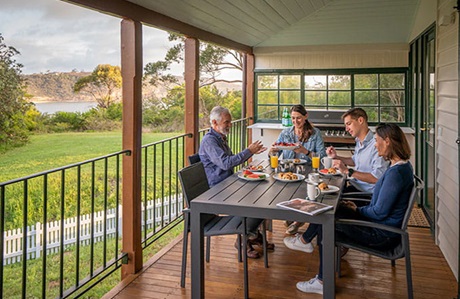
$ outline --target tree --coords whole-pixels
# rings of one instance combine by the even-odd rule
[[[17,63],[13,56],[21,54],[14,47],[8,46],[4,43],[4,37],[0,34],[0,117],[0,144],[8,144],[17,145],[22,144],[28,140],[28,131],[24,119],[26,113],[31,105],[26,101],[25,82],[21,75],[22,64]]]
[[[243,71],[243,55],[239,52],[208,43],[200,42],[200,87],[211,85],[218,82],[235,83],[239,83],[243,80],[226,80],[218,77],[224,69],[230,69]],[[144,69],[146,77],[152,85],[162,84],[166,86],[173,84],[179,84],[178,79],[170,74],[165,73],[170,70],[172,63],[178,63],[183,62],[185,37],[174,33],[169,33],[169,41],[174,41],[179,42],[166,51],[165,60],[148,63]],[[231,57],[233,61],[228,60],[227,57]]]
[[[121,88],[122,83],[121,70],[119,66],[114,66],[106,64],[101,64],[96,67],[90,75],[81,78],[74,84],[73,91],[76,93],[84,91],[94,97],[100,108],[108,108],[115,100],[114,95],[117,90]]]

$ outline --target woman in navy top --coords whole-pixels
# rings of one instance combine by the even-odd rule
[[[380,156],[390,161],[390,166],[376,184],[371,201],[367,206],[358,207],[351,201],[342,202],[337,212],[338,218],[346,218],[360,219],[396,227],[400,227],[407,209],[411,191],[414,185],[413,169],[409,161],[411,150],[402,130],[396,124],[381,124],[376,127],[375,146]],[[399,235],[375,228],[338,224],[336,228],[336,234],[344,236],[356,242],[380,248],[394,246],[399,240]],[[322,280],[322,228],[319,224],[317,241],[319,249],[320,259],[319,272],[317,276],[308,281],[297,282],[297,289],[307,293],[317,293],[322,294],[323,289]],[[305,240],[300,236],[300,238],[292,237],[289,248],[296,250],[305,251],[311,244],[305,244]]]

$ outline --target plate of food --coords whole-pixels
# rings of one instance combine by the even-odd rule
[[[336,169],[332,167],[330,168],[328,168],[319,170],[319,173],[326,176],[340,175],[343,173],[339,172],[341,171]]]
[[[250,181],[259,181],[267,179],[269,176],[268,174],[261,172],[253,172],[248,170],[244,170],[244,171],[238,174],[238,177],[245,180]]]
[[[299,145],[294,143],[286,142],[278,142],[274,144],[274,147],[280,150],[293,150],[300,147],[299,146]]]
[[[322,194],[326,194],[338,192],[340,189],[339,187],[331,185],[329,185],[324,182],[323,182],[319,184],[318,187],[320,190]]]
[[[295,182],[300,181],[305,179],[305,176],[303,175],[290,172],[285,172],[287,173],[278,173],[273,175],[273,178],[276,180],[284,182]]]
[[[260,172],[264,170],[265,168],[264,169],[263,165],[248,165],[244,167],[243,170],[247,170],[255,172]]]
[[[307,162],[307,160],[295,158],[296,159],[286,159],[292,161],[293,163],[297,165],[302,164],[308,163]]]

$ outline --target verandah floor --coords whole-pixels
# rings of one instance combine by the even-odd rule
[[[295,286],[297,281],[309,279],[317,273],[318,265],[318,249],[311,254],[290,250],[284,246],[283,241],[285,228],[282,221],[273,221],[273,233],[268,232],[268,239],[276,244],[275,252],[269,252],[269,269],[264,268],[263,259],[249,260],[249,289],[251,298],[321,298],[321,295],[301,293]],[[336,279],[336,298],[407,298],[405,267],[404,259],[398,260],[395,268],[392,268],[389,261],[351,250],[342,260],[342,277]],[[147,263],[141,272],[126,279],[107,294],[104,298],[126,299],[131,298],[190,298],[190,254],[188,261],[186,289],[180,288],[180,279],[182,248],[182,237],[178,238]],[[410,227],[410,234],[414,298],[454,298],[457,293],[457,282],[441,252],[435,244],[428,228]],[[206,298],[243,298],[243,264],[237,262],[237,253],[234,247],[235,236],[213,237],[211,243],[211,261],[206,266]]]

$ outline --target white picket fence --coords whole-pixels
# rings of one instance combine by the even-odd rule
[[[160,229],[162,224],[167,225],[170,219],[174,221],[182,212],[182,197],[180,194],[176,203],[174,200],[170,206],[169,202],[169,198],[165,198],[163,202],[158,199],[154,208],[154,200],[147,201],[147,220],[144,222],[144,205],[142,205],[142,229],[152,229],[156,223],[156,229]],[[94,243],[102,241],[105,233],[107,238],[112,238],[116,236],[117,221],[120,237],[122,232],[122,206],[118,205],[119,215],[118,220],[116,217],[116,208],[107,210],[107,214],[102,211],[94,213],[94,224],[93,241]],[[4,231],[4,255],[3,264],[6,265],[22,261],[23,249],[23,232],[22,228]],[[38,222],[34,225],[27,227],[27,260],[38,258],[43,254],[43,237],[44,229],[43,224]],[[46,254],[58,253],[60,249],[61,225],[61,221],[46,222]],[[75,245],[77,241],[77,216],[69,219],[64,219],[64,233],[63,237],[64,247],[68,246]],[[86,245],[90,244],[91,238],[91,214],[80,215],[80,245]],[[106,221],[106,230],[104,233],[104,221]]]

